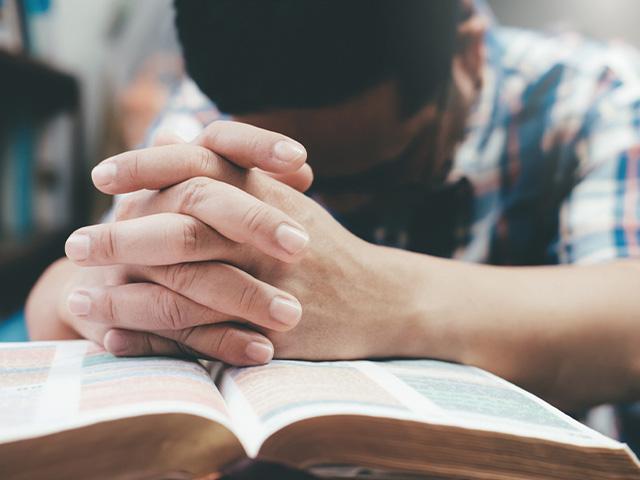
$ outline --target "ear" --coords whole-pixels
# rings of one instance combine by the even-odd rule
[[[472,2],[465,1],[463,4],[463,19],[458,26],[457,35],[457,49],[454,60],[454,67],[464,71],[455,72],[459,75],[462,74],[470,80],[477,91],[482,87],[482,70],[485,60],[486,55],[485,42],[485,36],[488,26],[488,20],[478,12],[473,9]]]

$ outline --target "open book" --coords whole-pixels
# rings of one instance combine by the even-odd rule
[[[223,368],[182,360],[158,357],[117,359],[87,341],[11,343],[0,346],[0,479],[156,478],[168,472],[186,472],[197,476],[211,473],[248,457],[283,463],[327,477],[354,475],[369,478],[512,479],[640,479],[639,462],[626,446],[596,433],[532,395],[491,374],[475,368],[429,360],[327,362],[274,361],[265,367]]]

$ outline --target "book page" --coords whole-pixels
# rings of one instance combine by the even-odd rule
[[[423,413],[430,421],[464,427],[564,442],[579,445],[592,445],[619,448],[620,444],[594,431],[530,393],[496,376],[477,368],[433,360],[397,360],[365,365],[368,374],[395,391],[412,410]]]
[[[157,413],[185,413],[205,417],[228,427],[229,417],[223,400],[205,368],[196,362],[162,357],[116,358],[91,342],[83,341],[8,343],[0,346],[0,442],[6,442],[78,427],[106,420]]]
[[[220,388],[227,403],[237,434],[250,457],[256,455],[262,442],[272,433],[289,423],[309,417],[342,413],[367,413],[383,416],[412,417],[411,410],[375,380],[362,373],[356,366],[359,362],[309,362],[274,360],[269,365],[246,368],[231,368],[224,373]]]
[[[403,419],[436,424],[491,431],[576,444],[620,448],[620,444],[595,432],[532,395],[495,376],[476,368],[429,360],[406,360],[375,362],[366,361],[348,362],[304,362],[276,360],[265,366],[228,370],[223,377],[221,391],[225,399],[238,434],[250,455],[257,453],[261,444],[268,436],[289,424],[299,420],[326,415],[361,415]]]

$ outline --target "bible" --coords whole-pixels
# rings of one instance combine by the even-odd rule
[[[115,358],[90,341],[0,343],[0,479],[96,478],[100,479],[193,478],[217,472],[249,458],[279,463],[326,478],[543,479],[640,479],[640,464],[628,447],[587,427],[529,393],[492,374],[473,367],[432,360],[342,361],[320,362],[277,360],[263,366],[236,368],[213,362],[199,362],[165,357]]]

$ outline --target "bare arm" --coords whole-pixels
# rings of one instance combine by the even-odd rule
[[[398,257],[417,268],[422,264],[424,296],[417,301],[422,302],[423,322],[420,330],[425,348],[421,355],[433,355],[479,366],[517,383],[565,409],[579,408],[605,402],[636,399],[640,397],[640,262],[636,260],[619,261],[595,266],[501,267],[475,265],[399,252]]]

